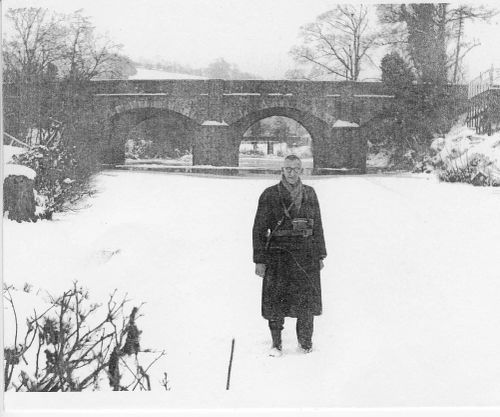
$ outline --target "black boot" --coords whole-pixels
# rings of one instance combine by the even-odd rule
[[[280,318],[270,319],[269,322],[269,327],[271,332],[272,340],[272,346],[269,355],[275,357],[281,356],[282,352],[282,347],[281,332],[283,329],[284,322],[284,318]]]
[[[312,351],[312,338],[314,323],[314,317],[311,313],[307,312],[300,315],[297,320],[296,331],[299,344],[302,350],[307,353]]]

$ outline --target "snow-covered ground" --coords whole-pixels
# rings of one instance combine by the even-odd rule
[[[445,406],[479,406],[500,405],[500,239],[500,189],[441,183],[427,175],[387,176],[372,175],[305,178],[304,182],[314,186],[320,199],[329,254],[322,274],[324,314],[315,321],[314,351],[306,356],[297,352],[293,319],[286,320],[283,358],[267,357],[270,341],[266,322],[260,316],[261,279],[254,275],[251,248],[251,229],[259,193],[277,180],[271,177],[223,178],[156,173],[105,171],[98,178],[99,195],[87,201],[91,205],[77,212],[58,216],[55,221],[20,224],[4,219],[4,280],[22,288],[25,281],[58,294],[76,279],[90,289],[92,299],[103,300],[115,287],[137,302],[146,301],[138,326],[143,330],[141,346],[167,350],[167,356],[153,371],[152,385],[161,395],[163,407],[211,408],[240,407]],[[236,339],[230,391],[224,391],[231,339]],[[17,393],[8,392],[5,406],[25,407]],[[172,391],[162,391],[159,381],[167,370]],[[4,338],[8,345],[14,336],[8,330]]]

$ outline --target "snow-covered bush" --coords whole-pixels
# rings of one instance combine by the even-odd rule
[[[465,182],[477,185],[487,185],[500,186],[500,132],[491,136],[483,135],[478,135],[472,130],[463,125],[461,126],[456,126],[445,136],[434,140],[430,148],[436,153],[432,160],[434,164],[439,170],[439,178],[444,181],[453,182]]]
[[[37,174],[35,178],[35,187],[39,217],[48,219],[52,218],[53,213],[71,209],[78,200],[94,193],[90,179],[92,173],[81,154],[79,155],[76,147],[65,146],[58,144],[51,147],[40,145],[35,146],[21,154],[14,156],[15,161],[34,170]]]
[[[368,145],[369,151],[367,155],[367,167],[373,168],[384,169],[390,167],[391,153],[386,149],[370,149],[370,145]]]
[[[76,391],[108,389],[117,390],[151,390],[148,371],[155,361],[163,356],[165,352],[154,352],[140,347],[140,331],[137,326],[138,308],[134,307],[129,314],[125,312],[128,300],[124,297],[119,299],[115,290],[104,305],[91,302],[87,291],[76,283],[59,297],[48,296],[45,300],[27,284],[21,291],[11,286],[4,285],[3,294],[6,301],[5,320],[6,334],[14,335],[14,340],[5,339],[4,347],[5,390],[54,392],[55,391]],[[145,366],[140,365],[139,359],[145,359],[152,354],[155,358]]]

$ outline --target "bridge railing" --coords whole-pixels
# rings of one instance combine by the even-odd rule
[[[30,148],[30,145],[27,143],[22,141],[11,135],[6,132],[3,132],[4,138],[4,144],[21,147]]]
[[[500,89],[500,68],[495,68],[493,67],[488,70],[483,72],[477,77],[471,81],[468,85],[468,100],[482,93],[491,89]]]

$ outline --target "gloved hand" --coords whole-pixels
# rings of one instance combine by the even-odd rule
[[[258,263],[256,264],[255,265],[255,274],[259,276],[260,277],[264,277],[266,268],[266,265],[264,264]]]

